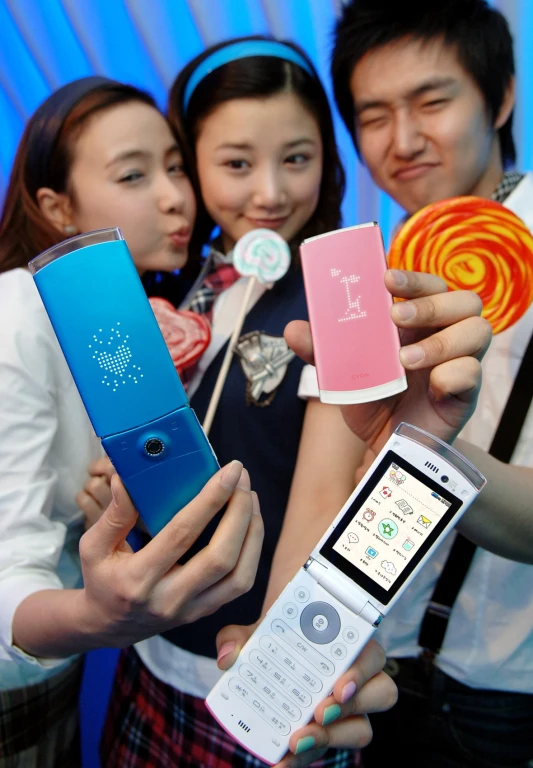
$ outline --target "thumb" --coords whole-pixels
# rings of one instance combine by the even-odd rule
[[[101,517],[84,536],[90,539],[88,543],[101,552],[103,550],[109,553],[119,549],[130,549],[125,540],[127,536],[134,527],[138,518],[138,514],[118,475],[114,474],[111,479],[111,488],[113,499]]]
[[[216,638],[217,656],[217,664],[221,670],[225,671],[233,665],[243,647],[256,629],[258,622],[249,626],[235,625],[229,625],[220,630]]]
[[[285,327],[284,334],[285,339],[290,348],[302,359],[309,364],[314,365],[313,346],[309,322],[297,320],[291,322]]]

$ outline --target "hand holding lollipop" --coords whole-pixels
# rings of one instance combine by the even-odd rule
[[[442,277],[451,289],[476,291],[483,303],[482,315],[491,323],[494,333],[501,332],[516,322],[526,312],[533,300],[533,237],[522,220],[511,211],[495,201],[469,196],[444,200],[425,207],[410,218],[397,234],[389,249],[388,267],[431,273]]]
[[[241,275],[249,278],[233,332],[217,379],[203,425],[204,432],[208,435],[229,369],[236,344],[242,329],[254,287],[258,282],[272,287],[274,283],[283,277],[289,269],[290,263],[290,250],[284,239],[273,231],[268,229],[257,229],[251,231],[238,240],[233,251],[233,263],[235,268]]]

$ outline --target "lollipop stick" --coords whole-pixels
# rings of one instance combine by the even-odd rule
[[[255,276],[249,277],[249,279],[237,319],[236,324],[229,342],[226,351],[212,395],[203,425],[203,429],[206,435],[209,433],[216,410],[229,370],[236,343],[237,343],[246,315],[252,292],[257,280]]]

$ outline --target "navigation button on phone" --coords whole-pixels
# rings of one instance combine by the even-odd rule
[[[293,603],[288,603],[283,606],[282,612],[285,617],[291,619],[295,618],[298,614],[298,610],[297,606]]]
[[[331,653],[332,657],[338,660],[343,660],[347,654],[347,650],[345,646],[340,643],[335,643],[331,648]]]
[[[339,634],[341,627],[341,622],[339,614],[330,604],[320,601],[316,601],[311,603],[304,608],[300,617],[300,624],[301,630],[304,635],[310,642],[321,645],[331,643]]]
[[[345,628],[342,634],[345,641],[349,643],[354,643],[359,639],[359,634],[357,630],[353,627],[350,626]]]

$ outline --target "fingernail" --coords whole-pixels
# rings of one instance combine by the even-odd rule
[[[417,363],[421,361],[425,357],[425,353],[423,347],[416,345],[413,345],[402,348],[400,351],[400,356],[401,360],[404,365],[412,365]]]
[[[308,751],[316,746],[316,742],[315,738],[310,736],[306,736],[298,740],[296,748],[294,754],[299,754],[305,751]]]
[[[350,682],[344,686],[341,693],[341,699],[342,703],[345,703],[352,697],[356,690],[356,685],[354,682]]]
[[[116,476],[112,476],[110,484],[111,488],[113,503],[116,506],[118,506],[118,499],[117,492],[115,488],[116,480]]]
[[[412,302],[399,302],[394,305],[394,313],[395,317],[399,320],[405,321],[410,319],[414,317],[416,313],[416,308]]]
[[[223,644],[220,649],[217,656],[217,663],[218,663],[234,651],[236,647],[236,641],[231,641]]]
[[[341,708],[338,704],[334,704],[329,706],[324,710],[322,724],[324,726],[336,720],[340,716],[341,712]]]
[[[260,505],[257,493],[254,491],[252,491],[252,514],[260,516]]]
[[[398,270],[394,269],[390,269],[389,271],[392,278],[394,282],[397,287],[405,287],[407,284],[407,277],[403,271]]]
[[[244,467],[241,472],[240,478],[237,484],[237,487],[243,490],[247,491],[251,491],[251,486],[250,477],[248,472]]]
[[[430,398],[436,402],[441,402],[447,400],[451,398],[451,394],[449,393],[445,393],[440,395],[438,394],[430,387],[428,391],[429,393]]]
[[[242,463],[237,460],[233,460],[224,470],[221,476],[220,481],[221,484],[226,490],[233,491],[240,479],[243,467]]]

